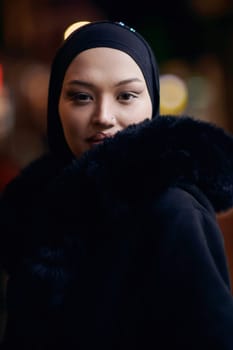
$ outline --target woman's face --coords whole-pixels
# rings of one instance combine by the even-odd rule
[[[128,55],[120,50],[109,48],[93,48],[82,52],[72,61],[66,72],[59,101],[59,113],[66,141],[72,152],[75,156],[80,157],[83,153],[104,140],[107,137],[111,137],[119,131],[125,128],[131,124],[138,123],[148,118],[152,118],[152,104],[143,74],[134,60]]]

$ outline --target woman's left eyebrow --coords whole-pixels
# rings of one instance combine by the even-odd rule
[[[118,86],[134,82],[138,82],[142,83],[143,81],[141,79],[137,78],[129,78],[131,79],[126,79],[121,81],[116,84],[116,86]]]

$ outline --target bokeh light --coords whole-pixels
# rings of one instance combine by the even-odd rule
[[[80,21],[76,22],[68,26],[69,27],[65,30],[64,35],[64,40],[65,40],[70,36],[72,32],[81,27],[91,22],[89,21]]]

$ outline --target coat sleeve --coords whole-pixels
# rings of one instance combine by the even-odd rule
[[[8,272],[12,272],[16,268],[18,268],[18,263],[24,254],[25,247],[28,245],[30,240],[34,241],[39,228],[42,216],[41,214],[45,207],[47,202],[47,198],[45,194],[47,187],[47,183],[54,177],[58,170],[59,165],[55,164],[55,161],[48,156],[42,156],[40,159],[36,160],[30,164],[18,174],[19,175],[8,184],[0,195],[0,266],[3,266]]]
[[[6,270],[8,273],[11,268],[9,266],[14,264],[13,259],[14,261],[20,249],[20,244],[19,246],[20,241],[19,239],[20,235],[17,234],[17,224],[19,212],[14,207],[2,194],[0,197],[0,265],[1,269]]]
[[[228,350],[233,349],[233,299],[229,281],[228,267],[223,238],[216,220],[214,213],[184,190],[178,189],[171,189],[161,197],[154,207],[156,218],[156,226],[159,225],[160,234],[158,263],[159,267],[159,276],[160,302],[158,307],[161,312],[161,319],[171,331],[167,341],[177,345],[181,349],[203,349]]]

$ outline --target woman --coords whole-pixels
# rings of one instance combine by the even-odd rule
[[[5,190],[1,200],[1,261],[9,276],[7,292],[8,316],[3,348],[12,350],[16,346],[25,349],[133,349],[137,347],[144,349],[233,349],[233,305],[223,239],[216,221],[216,213],[232,207],[233,191],[233,137],[217,127],[188,117],[159,116],[159,74],[151,48],[140,34],[121,23],[101,21],[88,24],[73,32],[58,51],[52,64],[48,103],[48,138],[50,153],[30,164]]]

